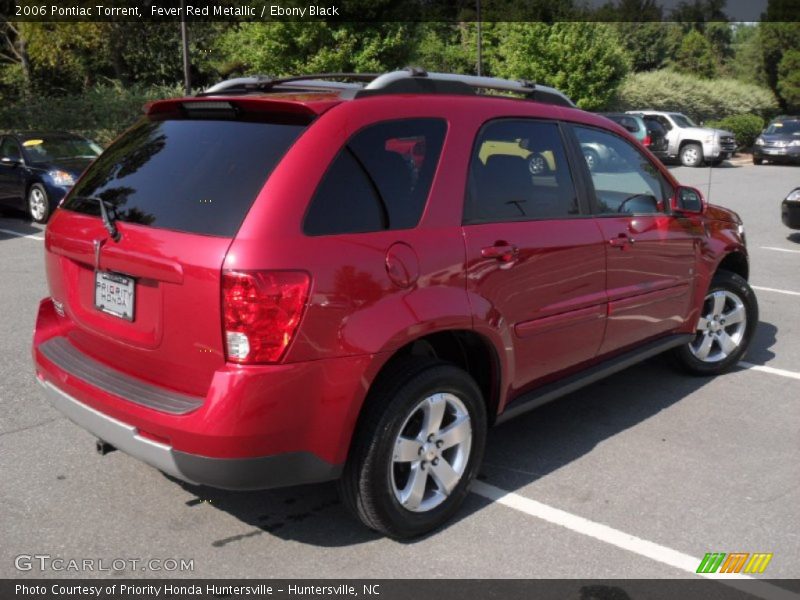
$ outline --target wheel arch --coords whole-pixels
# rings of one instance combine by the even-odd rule
[[[715,273],[721,270],[725,270],[737,274],[747,281],[749,280],[749,262],[747,257],[741,250],[735,250],[725,255],[717,265]]]

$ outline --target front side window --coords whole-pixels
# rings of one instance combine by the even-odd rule
[[[596,211],[604,215],[635,214],[654,214],[664,211],[665,202],[668,197],[667,185],[657,168],[634,146],[616,135],[596,129],[576,126],[574,130],[590,171],[595,193]]]
[[[558,124],[528,120],[499,120],[484,126],[478,136],[471,161],[464,215],[464,224],[494,222],[568,218],[579,214],[578,200],[563,145]]]
[[[670,115],[678,127],[683,128],[697,127],[697,125],[688,117],[682,114],[678,113],[673,113]]]
[[[440,119],[407,119],[379,123],[362,129],[347,142],[330,165],[311,201],[303,225],[304,233],[312,236],[370,232],[414,228],[418,223],[425,207],[444,141],[446,122]]]
[[[36,138],[25,139],[22,144],[32,162],[47,162],[60,159],[81,158],[95,159],[102,151],[102,147],[89,140],[77,137],[60,135],[59,136],[49,135]]]
[[[0,144],[0,157],[9,159],[15,161],[21,161],[21,155],[19,147],[16,141],[9,137],[5,137]]]

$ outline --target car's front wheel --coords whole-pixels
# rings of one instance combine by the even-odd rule
[[[698,144],[694,144],[690,143],[685,145],[680,152],[680,159],[683,166],[692,167],[700,167],[703,163],[704,160],[702,147]]]
[[[680,364],[691,373],[699,375],[714,375],[727,371],[741,359],[750,344],[758,322],[758,306],[754,292],[747,282],[739,275],[726,271],[719,271],[715,276],[704,300],[697,326],[695,338],[688,344],[676,349],[675,354]]]
[[[47,192],[43,186],[37,183],[31,186],[28,193],[27,206],[29,215],[32,220],[38,223],[46,223],[50,215],[50,207]]]
[[[393,538],[409,538],[421,535],[440,526],[454,514],[464,499],[481,463],[485,443],[487,423],[485,404],[478,386],[469,374],[452,364],[428,359],[411,358],[403,360],[376,384],[360,421],[339,487],[345,505],[368,527]]]

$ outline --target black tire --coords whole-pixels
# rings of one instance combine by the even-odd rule
[[[763,159],[759,158],[757,158],[754,156],[752,160],[753,164],[756,165],[760,165],[763,163]]]
[[[692,167],[701,167],[704,162],[702,146],[695,143],[688,143],[681,148],[680,153],[680,161],[683,166]]]
[[[26,201],[26,210],[30,218],[35,222],[44,224],[48,221],[51,212],[49,198],[46,189],[41,184],[35,183],[29,189]]]
[[[429,358],[411,357],[402,360],[375,384],[359,421],[346,465],[339,483],[340,494],[346,507],[369,528],[396,539],[414,538],[437,528],[453,516],[465,498],[482,460],[486,437],[487,421],[485,405],[480,391],[473,378],[461,369],[451,364]],[[451,394],[459,399],[468,412],[471,428],[471,443],[468,451],[464,451],[466,462],[460,480],[440,504],[424,512],[414,512],[404,507],[396,497],[394,481],[394,469],[398,467],[394,461],[395,442],[421,402],[438,393]]]
[[[691,348],[700,348],[705,337],[715,334],[699,330],[702,324],[698,323],[698,331],[695,339],[689,344],[676,348],[673,352],[678,364],[687,371],[696,375],[707,376],[721,374],[731,369],[742,359],[752,339],[758,323],[758,306],[756,297],[752,289],[744,278],[732,272],[721,270],[714,275],[700,314],[701,321],[707,317],[713,301],[711,297],[716,292],[725,292],[734,296],[741,301],[746,319],[741,331],[741,338],[735,349],[723,357],[715,360],[713,354],[709,354],[706,360],[701,360]],[[726,324],[724,320],[714,325],[727,335],[736,330],[736,324]],[[712,350],[716,346],[720,354],[725,352],[720,342],[712,342]],[[730,305],[732,299],[725,299],[726,307]],[[735,339],[738,335],[730,335],[730,339]]]

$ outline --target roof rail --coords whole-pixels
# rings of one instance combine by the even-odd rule
[[[410,93],[475,95],[480,90],[491,90],[520,94],[527,99],[568,107],[575,107],[574,103],[563,93],[553,88],[524,80],[515,81],[501,78],[430,72],[414,67],[407,68],[383,74],[371,73],[323,73],[281,78],[274,78],[264,75],[231,79],[217,84],[196,95],[203,96],[260,92],[264,93],[284,91],[337,91],[342,97],[357,98],[377,95]]]

